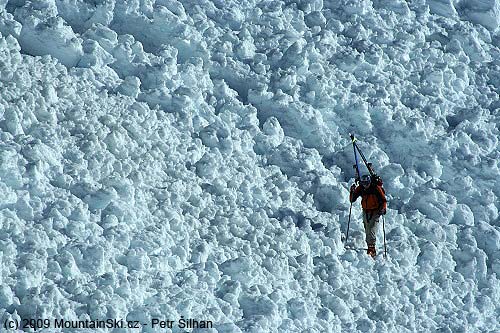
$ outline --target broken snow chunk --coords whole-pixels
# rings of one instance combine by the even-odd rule
[[[451,222],[452,223],[460,225],[464,225],[473,226],[474,224],[474,215],[470,207],[464,204],[458,204],[455,210],[453,218]]]
[[[77,65],[83,53],[81,41],[74,33],[71,27],[67,26],[61,17],[51,17],[41,20],[32,16],[26,16],[22,22],[22,28],[19,39],[19,42],[22,48],[26,53],[39,56],[50,55],[57,59],[67,67],[73,67]],[[29,15],[27,11],[26,15]]]
[[[141,82],[140,79],[134,76],[127,76],[123,81],[118,88],[118,92],[124,95],[134,97],[135,99],[139,95]]]

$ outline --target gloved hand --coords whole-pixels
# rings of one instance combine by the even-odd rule
[[[385,215],[386,213],[386,209],[383,208],[378,211],[379,215]]]
[[[356,187],[355,183],[354,185],[353,183],[350,188],[350,191],[351,193],[354,192],[354,191]]]

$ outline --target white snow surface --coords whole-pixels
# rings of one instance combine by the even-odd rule
[[[500,88],[500,2],[496,0],[329,1],[111,0],[2,0],[0,10],[0,323],[15,319],[54,319],[77,320],[114,318],[150,322],[152,318],[176,320],[183,317],[213,321],[214,327],[193,332],[500,332],[500,170]],[[385,225],[388,259],[383,259],[382,227],[378,235],[378,256],[375,261],[362,252],[343,248],[349,212],[348,191],[354,176],[349,132],[355,133],[364,152],[384,180],[389,207]],[[359,249],[365,247],[359,201],[354,204],[348,244]],[[141,329],[43,329],[36,332],[170,332],[145,326]],[[185,331],[174,325],[172,332]]]

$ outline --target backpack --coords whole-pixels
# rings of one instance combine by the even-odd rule
[[[383,181],[381,177],[375,174],[372,179],[373,179],[372,181],[375,185],[379,186],[382,191],[383,195],[383,197],[380,197],[380,195],[378,195],[379,197],[379,202],[383,201],[387,201],[385,195],[386,195],[385,190],[383,187]],[[385,216],[385,211],[384,214]]]

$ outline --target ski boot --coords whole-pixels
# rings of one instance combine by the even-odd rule
[[[376,255],[376,250],[375,245],[368,245],[367,254],[371,256],[373,259]]]

